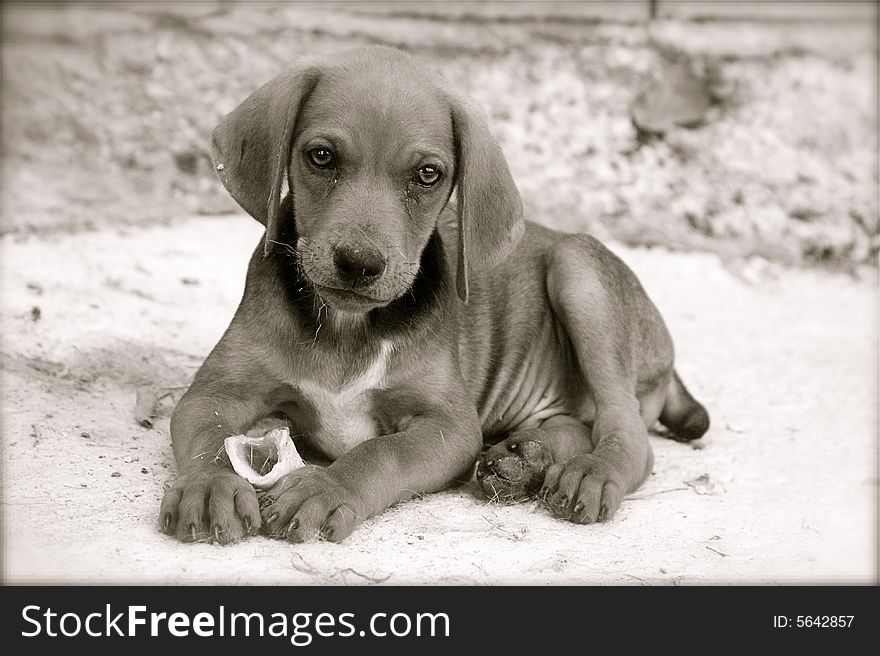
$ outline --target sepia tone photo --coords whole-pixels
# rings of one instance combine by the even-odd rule
[[[878,337],[878,168],[876,4],[869,2],[374,2],[8,3],[3,5],[3,166],[0,259],[3,579],[8,583],[372,585],[617,585],[876,584]]]

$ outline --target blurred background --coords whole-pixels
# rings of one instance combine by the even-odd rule
[[[644,0],[621,2],[506,2],[472,3],[436,0],[419,2],[274,3],[248,2],[3,3],[3,233],[40,233],[167,222],[192,214],[221,214],[239,211],[216,180],[209,161],[210,133],[219,118],[296,56],[376,43],[394,45],[430,61],[487,109],[495,136],[502,143],[532,219],[565,230],[582,230],[629,244],[715,251],[725,256],[758,256],[774,262],[848,268],[877,259],[878,247],[876,49],[874,2],[680,2]]]

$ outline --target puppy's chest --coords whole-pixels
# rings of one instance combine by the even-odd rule
[[[383,340],[377,356],[339,385],[334,385],[319,375],[298,380],[296,384],[304,398],[310,403],[316,414],[317,424],[308,438],[311,443],[332,459],[336,459],[358,444],[378,435],[378,427],[375,421],[372,405],[372,393],[383,388],[386,383],[392,347],[389,342]]]

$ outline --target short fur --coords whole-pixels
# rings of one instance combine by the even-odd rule
[[[181,476],[164,497],[160,512],[161,529],[184,540],[232,541],[259,529],[290,540],[343,539],[363,520],[402,500],[440,489],[474,472],[487,496],[506,500],[539,494],[553,514],[581,524],[607,520],[653,467],[646,428],[659,420],[686,440],[700,437],[708,429],[708,414],[686,391],[674,370],[672,342],[662,319],[630,269],[592,237],[561,233],[524,221],[518,192],[503,155],[479,109],[411,57],[393,49],[373,47],[297,63],[256,91],[221,121],[214,133],[213,154],[219,177],[236,201],[267,228],[250,261],[243,299],[226,333],[206,360],[174,412],[170,431]],[[244,432],[262,416],[281,411],[309,447],[333,462],[327,467],[307,466],[287,476],[259,501],[253,487],[231,470],[222,448],[224,437]]]

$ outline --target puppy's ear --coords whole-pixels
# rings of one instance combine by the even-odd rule
[[[293,65],[261,87],[223,118],[213,132],[212,149],[212,160],[216,171],[225,188],[243,209],[265,226],[264,255],[268,255],[278,237],[280,196],[288,165],[292,138],[297,115],[302,105],[319,78],[319,68],[316,62],[301,62]]]
[[[456,286],[460,299],[466,303],[469,293],[468,277],[471,272],[492,267],[512,251],[522,236],[525,228],[521,198],[501,149],[490,133],[487,121],[481,109],[469,99],[454,94],[450,99],[456,154],[456,174],[458,222],[458,250]]]

